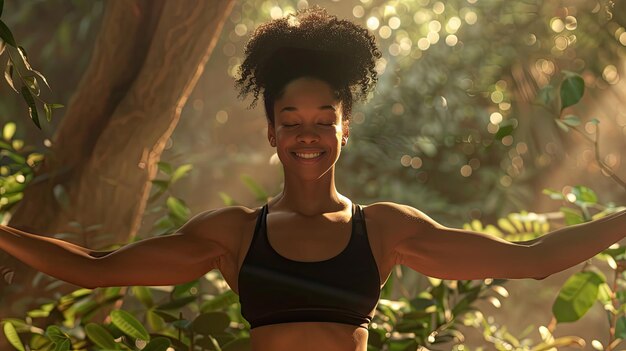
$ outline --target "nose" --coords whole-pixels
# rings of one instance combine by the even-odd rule
[[[309,143],[318,142],[320,138],[319,134],[316,132],[314,127],[303,127],[300,132],[297,136],[297,141],[305,143]]]

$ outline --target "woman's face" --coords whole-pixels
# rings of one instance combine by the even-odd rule
[[[268,125],[268,138],[271,144],[277,148],[277,153],[286,171],[299,173],[301,177],[312,180],[319,178],[332,168],[339,157],[342,145],[346,144],[349,134],[349,122],[342,122],[342,115],[341,102],[334,98],[331,86],[322,80],[306,77],[291,81],[286,87],[283,96],[275,101],[274,108],[274,125]]]

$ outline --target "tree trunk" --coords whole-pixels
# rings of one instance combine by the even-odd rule
[[[54,136],[50,152],[24,193],[24,197],[16,208],[9,225],[28,232],[49,236],[59,233],[75,233],[78,239],[69,241],[94,249],[127,242],[138,232],[149,194],[151,183],[157,172],[157,163],[168,139],[176,126],[183,108],[219,38],[223,25],[233,6],[233,0],[207,1],[120,0],[107,2],[103,20],[89,65]],[[0,317],[22,317],[37,298],[46,298],[73,290],[77,286],[65,284],[50,291],[42,291],[42,287],[31,287],[36,271],[1,252],[0,265],[15,268],[13,284],[0,286]],[[80,223],[80,231],[69,222]],[[2,350],[11,348],[0,344]],[[94,239],[107,238],[94,243]]]

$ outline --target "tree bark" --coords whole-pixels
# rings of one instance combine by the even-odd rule
[[[28,232],[49,236],[59,233],[76,233],[78,240],[67,240],[92,249],[128,242],[138,232],[152,183],[157,171],[157,164],[166,142],[177,125],[182,110],[218,40],[224,23],[234,4],[233,0],[207,1],[119,0],[107,2],[101,27],[89,65],[54,136],[50,152],[24,193],[24,197],[16,208],[9,225]],[[0,266],[14,267],[15,272],[12,284],[0,286],[0,317],[22,317],[38,298],[47,298],[74,290],[76,286],[65,284],[47,292],[31,284],[36,271],[4,253],[0,253]],[[82,231],[69,223],[78,222]],[[94,238],[107,238],[94,243]]]

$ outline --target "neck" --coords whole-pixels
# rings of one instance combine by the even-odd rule
[[[339,212],[344,211],[347,207],[352,205],[351,201],[346,197],[337,192],[335,185],[334,173],[335,167],[333,166],[330,170],[319,179],[311,180],[307,180],[285,172],[284,177],[285,181],[283,191],[271,200],[273,211],[279,211],[284,210],[298,213],[304,216],[312,216],[327,213]]]

